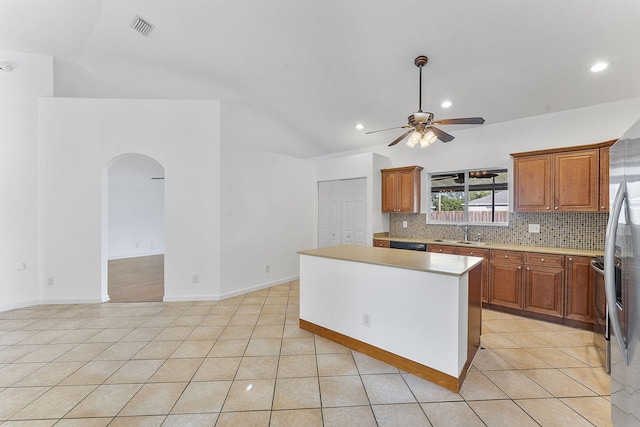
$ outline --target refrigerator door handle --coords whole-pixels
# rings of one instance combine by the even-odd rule
[[[623,180],[619,186],[611,208],[611,212],[606,232],[605,243],[604,265],[605,281],[605,291],[607,302],[608,311],[610,316],[610,323],[621,351],[624,361],[628,365],[627,349],[621,331],[621,325],[618,313],[616,301],[615,279],[615,246],[618,223],[622,210],[623,203],[627,196],[626,191],[626,184]]]

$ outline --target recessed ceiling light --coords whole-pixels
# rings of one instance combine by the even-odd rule
[[[441,106],[444,108],[448,108],[452,106],[452,102],[448,100],[446,100],[442,102]]]
[[[609,66],[609,63],[602,61],[600,61],[591,66],[590,71],[596,73],[594,72],[599,72],[604,70],[605,69]]]
[[[355,125],[356,129],[361,130],[364,128],[364,125],[360,123],[359,123]]]

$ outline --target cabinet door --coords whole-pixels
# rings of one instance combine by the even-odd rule
[[[518,309],[522,309],[522,265],[514,263],[506,263],[495,260],[490,261],[490,278],[488,299],[490,304],[500,306]]]
[[[566,300],[565,307],[565,317],[571,319],[591,323],[593,322],[593,311],[595,300],[595,276],[593,271],[590,266],[591,258],[587,257],[583,257],[567,256]]]
[[[524,283],[524,310],[531,312],[555,316],[558,317],[563,317],[563,300],[564,278],[564,269],[560,268],[551,268],[532,265],[525,268]]]
[[[551,155],[539,155],[535,156],[530,156],[514,159],[514,207],[515,211],[544,211],[551,210],[552,201],[552,166]]]
[[[478,249],[462,247],[458,247],[456,251],[457,255],[472,256],[481,257],[484,259],[482,265],[481,281],[482,299],[482,303],[488,303],[489,285],[489,251],[485,249]]]
[[[444,245],[439,245],[429,244],[428,247],[428,251],[430,252],[439,253],[452,254],[456,254],[456,247],[452,246]]]
[[[399,180],[399,174],[396,172],[390,172],[382,171],[382,212],[396,212],[398,208],[397,203],[397,192]]]
[[[399,181],[397,201],[399,212],[412,213],[420,213],[420,175],[419,171],[411,170],[413,171],[405,171],[399,172]]]
[[[609,147],[605,147],[600,149],[600,192],[599,196],[600,204],[600,211],[604,212],[608,212],[609,210],[610,197],[609,192]]]
[[[600,194],[599,187],[599,149],[591,149],[565,153],[554,154],[554,211],[588,211],[595,212],[599,211],[599,198]]]

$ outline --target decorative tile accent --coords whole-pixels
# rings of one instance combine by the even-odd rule
[[[476,240],[479,232],[481,241],[506,244],[591,250],[603,250],[608,213],[519,213],[511,212],[509,216],[509,225],[505,226],[469,225],[469,240]],[[461,228],[454,225],[426,224],[426,214],[390,214],[389,235],[395,237],[416,238],[451,239],[459,240],[463,239],[463,232]],[[540,224],[540,233],[528,233],[528,224]],[[403,221],[407,221],[407,228],[402,227]]]

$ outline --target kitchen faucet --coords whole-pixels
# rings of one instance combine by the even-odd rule
[[[468,235],[469,225],[468,223],[462,226],[462,227],[464,234],[464,240],[462,241],[467,242],[468,240]],[[460,224],[456,226],[456,228],[460,228],[461,226]]]

